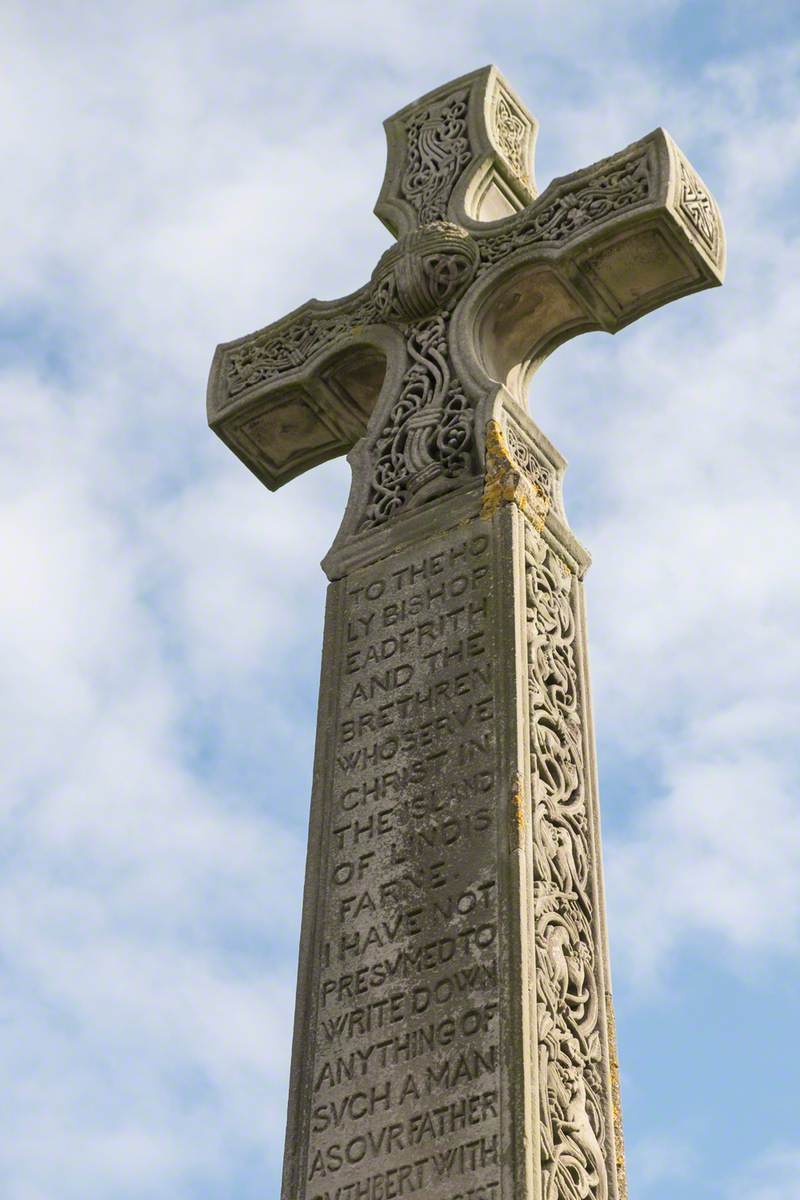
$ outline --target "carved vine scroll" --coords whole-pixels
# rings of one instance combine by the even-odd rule
[[[583,757],[582,707],[576,661],[576,629],[573,592],[575,579],[534,528],[526,523],[525,541],[528,678],[533,819],[538,1066],[543,1200],[608,1200],[608,1102],[604,1082],[608,1053],[600,1021],[600,1005],[603,992],[599,939],[594,908],[594,866]]]

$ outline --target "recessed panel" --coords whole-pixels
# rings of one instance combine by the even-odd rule
[[[585,268],[595,283],[599,284],[604,295],[612,300],[617,308],[622,311],[635,306],[666,290],[671,291],[675,285],[684,285],[690,272],[685,261],[678,254],[659,229],[651,227],[637,231],[630,236],[619,239],[585,262]]]
[[[229,439],[247,465],[272,488],[279,486],[297,474],[346,450],[348,445],[316,413],[305,400],[302,391],[298,391],[276,398],[272,403],[228,430]]]

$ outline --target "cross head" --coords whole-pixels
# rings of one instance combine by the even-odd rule
[[[217,348],[210,376],[207,405],[210,426],[271,491],[312,467],[355,447],[353,488],[339,541],[376,527],[470,481],[487,468],[487,434],[499,392],[523,407],[532,372],[558,344],[590,329],[614,333],[656,307],[722,281],[725,251],[721,218],[711,194],[668,134],[660,128],[610,157],[553,182],[538,196],[531,169],[538,122],[492,65],[441,86],[387,119],[388,165],[375,212],[398,240],[379,260],[368,283],[350,296],[327,302],[314,299],[264,328]]]

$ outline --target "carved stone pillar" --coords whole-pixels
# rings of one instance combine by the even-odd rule
[[[209,387],[209,418],[216,431],[270,488],[348,448],[354,479],[342,526],[324,564],[329,580],[282,1200],[391,1200],[417,1193],[426,1200],[620,1200],[625,1193],[618,1078],[604,912],[599,820],[582,583],[589,559],[566,525],[561,488],[565,462],[527,415],[524,396],[535,368],[558,344],[587,329],[617,330],[662,303],[721,281],[725,244],[715,202],[662,129],[610,158],[551,184],[538,199],[527,168],[537,124],[493,67],[439,88],[387,121],[390,161],[376,211],[399,239],[382,257],[366,287],[337,302],[310,302],[272,326],[217,349]]]

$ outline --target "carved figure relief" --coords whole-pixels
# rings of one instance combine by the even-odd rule
[[[412,361],[403,378],[399,395],[373,448],[374,466],[362,529],[379,525],[404,507],[419,503],[452,488],[454,479],[469,472],[474,458],[474,414],[458,380],[452,373],[447,342],[447,317],[439,314],[409,327],[407,346]]]
[[[533,817],[538,1062],[540,1083],[541,1150],[544,1200],[608,1200],[606,1101],[600,1068],[609,1050],[602,1044],[599,1017],[600,979],[593,895],[591,839],[585,793],[581,709],[575,653],[574,578],[533,527],[526,523],[525,538],[528,684],[531,723],[530,734]]]
[[[413,116],[406,127],[407,147],[407,160],[401,186],[402,195],[415,207],[422,225],[446,218],[448,201],[456,182],[471,158],[471,153],[467,127],[468,91],[461,91],[432,104]]]
[[[546,205],[534,205],[515,221],[508,231],[482,236],[480,240],[481,271],[522,247],[544,242],[563,243],[577,233],[608,220],[618,212],[647,200],[650,194],[652,174],[647,149],[633,155],[623,156],[602,165],[603,169],[574,191],[564,189]]]

